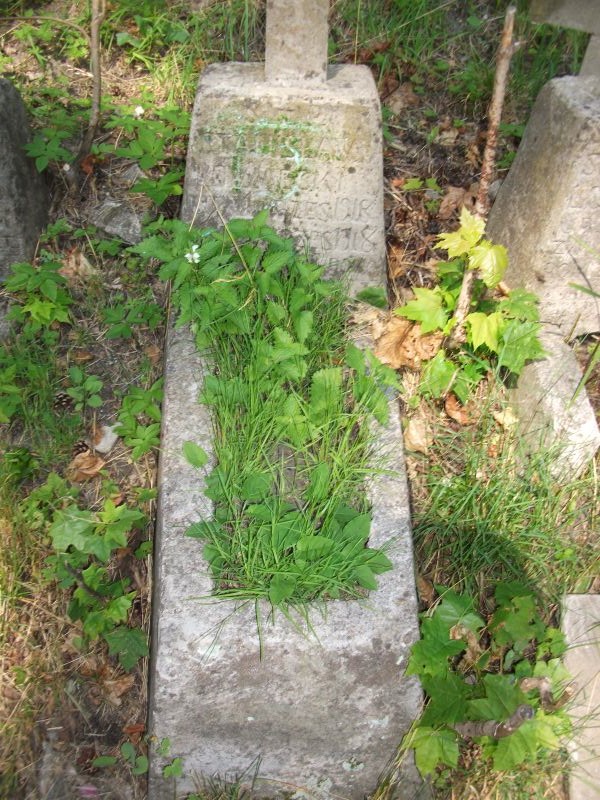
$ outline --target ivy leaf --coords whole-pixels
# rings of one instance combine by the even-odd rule
[[[484,220],[471,214],[464,206],[460,216],[460,226],[458,230],[452,233],[443,234],[438,237],[439,244],[435,245],[439,249],[445,249],[450,257],[453,258],[470,252],[477,244],[483,235],[485,228],[485,224]]]
[[[426,726],[419,726],[407,735],[408,739],[407,746],[414,749],[416,766],[423,777],[432,773],[440,763],[451,767],[456,767],[459,755],[458,738],[456,732],[447,728],[437,729]]]
[[[126,671],[131,670],[140,658],[148,656],[148,647],[146,634],[140,628],[129,628],[126,626],[120,626],[109,632],[104,634],[104,638],[108,645],[110,655],[117,655],[121,664]]]
[[[504,324],[504,317],[498,312],[487,314],[480,312],[473,312],[466,317],[466,321],[470,333],[471,343],[476,351],[481,345],[485,345],[494,353],[498,352],[500,332]]]
[[[526,362],[545,357],[545,352],[538,338],[539,324],[534,322],[521,322],[513,320],[503,329],[500,347],[498,353],[498,360],[499,366],[503,366],[516,375],[520,374]]]
[[[201,468],[207,464],[209,457],[205,450],[200,446],[189,440],[184,442],[183,447],[182,447],[184,456],[191,465],[197,468]]]
[[[482,242],[471,250],[468,260],[469,268],[473,270],[478,270],[483,281],[488,288],[493,288],[498,285],[502,279],[508,264],[508,255],[505,247],[501,245],[496,245],[484,239]]]
[[[400,308],[395,311],[396,314],[411,320],[417,321],[421,323],[421,330],[423,334],[439,329],[443,329],[448,320],[448,315],[442,306],[442,295],[438,289],[432,289],[417,287],[413,289],[417,299],[410,301]]]

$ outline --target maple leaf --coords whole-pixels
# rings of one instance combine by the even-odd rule
[[[469,269],[478,270],[483,281],[487,287],[493,288],[499,284],[503,277],[508,263],[508,255],[505,247],[501,245],[495,245],[488,241],[484,240],[472,249],[468,259]]]
[[[414,749],[416,765],[422,776],[432,773],[439,763],[455,768],[458,762],[459,750],[456,732],[447,728],[440,729],[424,726],[419,726],[412,733],[408,734],[409,740],[407,745]]]
[[[421,333],[427,333],[439,329],[443,329],[448,320],[447,312],[443,309],[442,304],[443,299],[439,289],[433,289],[414,287],[414,291],[416,299],[410,301],[404,306],[395,311],[396,314],[421,323]]]
[[[481,345],[485,345],[493,352],[498,353],[500,335],[504,322],[503,316],[498,312],[487,314],[480,312],[473,312],[466,317],[466,322],[469,329],[471,341],[474,349],[478,349]]]
[[[454,258],[470,252],[477,244],[483,235],[485,227],[484,220],[472,214],[463,206],[460,216],[460,226],[457,231],[439,236],[436,248],[447,250],[449,257]]]

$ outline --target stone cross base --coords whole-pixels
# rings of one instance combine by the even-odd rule
[[[265,81],[265,67],[261,64],[220,64],[207,67],[200,80],[192,121],[182,211],[182,218],[202,227],[218,225],[234,216],[251,217],[264,208],[270,209],[272,225],[280,232],[292,235],[301,247],[308,243],[314,259],[329,266],[328,277],[348,277],[351,288],[385,284],[385,241],[383,217],[382,154],[380,108],[375,85],[368,67],[347,65],[329,67],[326,81],[294,85]]]

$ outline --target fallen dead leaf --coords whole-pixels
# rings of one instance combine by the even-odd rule
[[[449,186],[440,204],[437,215],[440,220],[447,220],[462,206],[467,193],[466,190],[460,187]]]
[[[437,136],[435,141],[442,146],[449,147],[453,146],[456,142],[459,135],[459,130],[455,128],[450,128],[450,129],[441,131],[439,135]]]
[[[350,317],[350,323],[353,329],[359,334],[366,334],[374,340],[378,339],[384,331],[390,316],[389,312],[377,308],[366,303],[357,302],[353,307]]]
[[[122,732],[129,737],[133,744],[137,744],[145,730],[145,723],[135,723],[127,725],[122,728]]]
[[[152,344],[144,348],[144,352],[148,357],[153,366],[157,365],[161,358],[162,354],[162,350],[156,344]]]
[[[410,419],[404,433],[404,443],[407,450],[427,454],[431,442],[431,438],[425,418],[420,416],[415,416]]]
[[[73,283],[87,279],[96,274],[96,270],[91,264],[81,250],[77,248],[73,248],[67,252],[63,261],[63,265],[58,271],[68,282]]]
[[[515,427],[518,423],[518,419],[513,409],[508,407],[500,411],[493,411],[493,419],[503,428],[508,429]]]
[[[93,449],[100,453],[105,454],[111,450],[119,438],[118,434],[115,429],[118,425],[101,425],[94,429],[91,440],[92,442]]]
[[[386,98],[384,102],[386,107],[390,109],[393,114],[397,115],[401,113],[405,108],[418,105],[421,101],[414,91],[411,82],[407,81],[402,84]]]
[[[102,685],[106,693],[106,699],[113,705],[118,707],[121,703],[121,696],[126,692],[131,689],[134,683],[135,679],[134,675],[124,675],[115,679],[106,679],[102,681]]]
[[[462,624],[458,623],[449,630],[449,636],[451,640],[455,640],[466,639],[467,646],[463,656],[460,661],[459,668],[461,671],[466,672],[472,669],[481,657],[483,650],[475,633]]]
[[[422,335],[420,325],[391,314],[389,319],[381,336],[375,340],[374,354],[384,363],[394,369],[405,367],[418,370],[423,361],[433,358],[440,348],[443,340],[443,334],[439,332]]]
[[[422,604],[428,608],[432,606],[436,596],[436,592],[433,583],[422,575],[417,574],[416,581],[416,585],[418,596]]]
[[[77,483],[85,481],[96,476],[105,465],[105,461],[89,450],[78,454],[71,461],[66,470],[66,476],[69,481]]]
[[[467,408],[461,404],[457,397],[453,394],[449,393],[445,400],[445,404],[444,404],[446,415],[463,426],[471,424],[474,420],[472,415]]]
[[[74,349],[70,351],[69,356],[70,361],[76,364],[86,363],[94,359],[94,355],[90,352],[84,349]]]

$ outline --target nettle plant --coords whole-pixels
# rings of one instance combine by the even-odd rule
[[[452,391],[462,402],[466,402],[475,386],[491,371],[502,371],[518,377],[527,361],[542,357],[544,352],[538,338],[540,327],[536,296],[522,289],[515,289],[502,296],[489,293],[501,283],[507,264],[506,249],[483,238],[485,221],[463,208],[460,218],[460,226],[457,231],[439,236],[438,248],[446,250],[452,260],[438,263],[438,284],[433,288],[414,288],[415,298],[396,310],[396,314],[419,323],[422,335],[440,332],[448,346],[442,348],[424,364],[420,393],[436,399]],[[455,313],[466,271],[475,273],[469,302],[471,310],[465,317],[464,337],[453,343],[457,321]]]
[[[567,650],[561,630],[546,625],[542,619],[535,596],[528,587],[518,582],[506,582],[497,584],[494,596],[495,608],[486,621],[476,613],[471,599],[437,586],[441,599],[433,610],[422,615],[420,640],[413,645],[406,674],[418,675],[427,698],[423,714],[403,740],[402,749],[414,749],[417,766],[423,776],[435,773],[442,767],[457,767],[461,750],[470,739],[480,744],[482,758],[491,760],[495,770],[509,771],[526,762],[535,762],[542,753],[558,750],[571,729],[570,720],[563,706],[570,678],[559,657]]]
[[[213,519],[193,524],[187,534],[205,541],[204,551],[215,580],[215,591],[222,596],[269,599],[273,605],[302,604],[317,599],[357,596],[377,587],[376,576],[393,566],[383,551],[368,546],[371,516],[362,484],[372,472],[370,421],[385,423],[388,413],[387,387],[398,388],[396,374],[368,352],[361,351],[346,339],[345,295],[339,284],[321,279],[324,270],[295,253],[292,241],[281,237],[266,225],[267,211],[250,220],[232,220],[223,232],[193,229],[180,221],[159,221],[149,227],[150,236],[132,250],[163,262],[159,277],[172,281],[172,303],[178,314],[177,325],[190,324],[199,349],[206,352],[213,371],[205,379],[200,401],[211,408],[215,424],[214,446],[217,465],[207,474],[205,494],[216,504]],[[192,440],[183,448],[188,461],[200,469],[207,465],[208,455]]]

